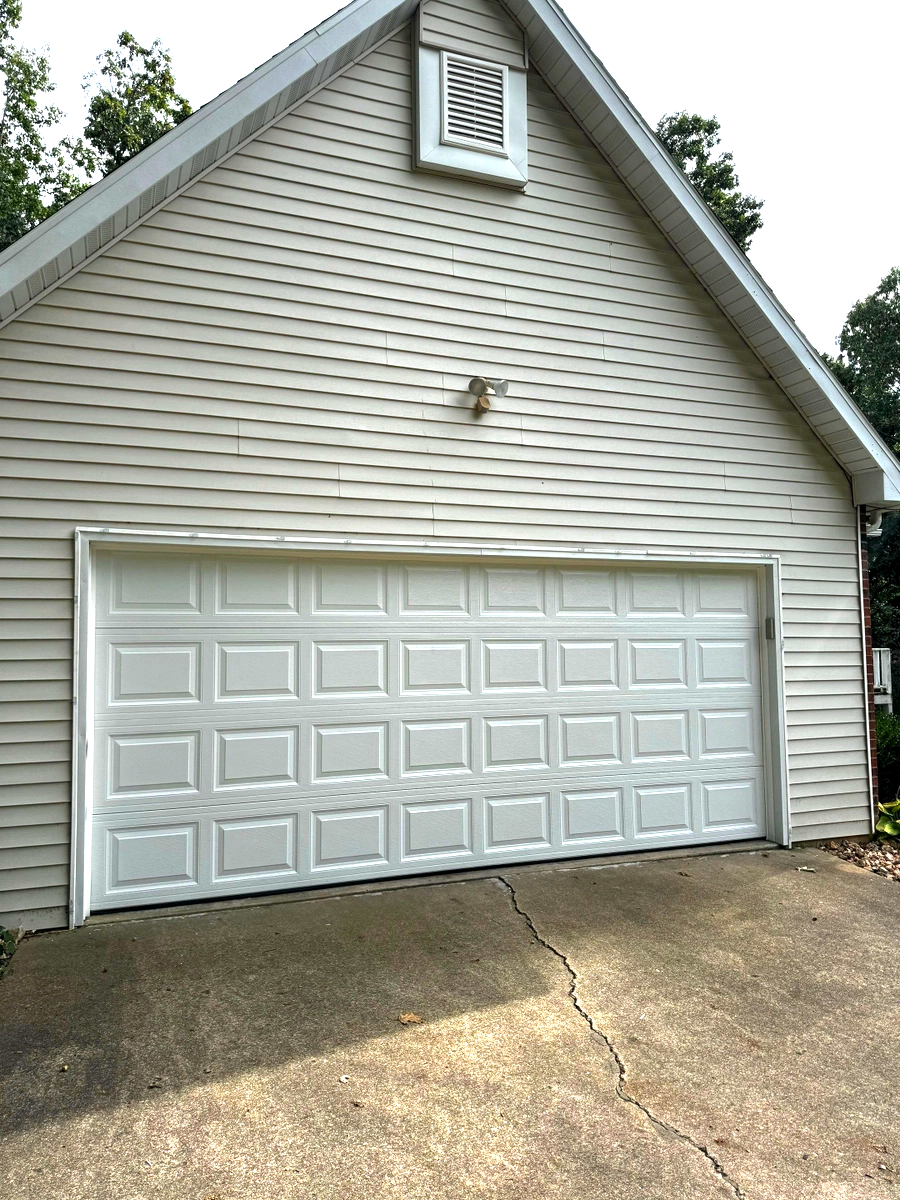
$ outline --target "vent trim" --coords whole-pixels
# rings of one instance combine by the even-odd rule
[[[507,66],[447,51],[441,51],[441,142],[446,145],[463,147],[505,158],[509,158],[509,71]]]

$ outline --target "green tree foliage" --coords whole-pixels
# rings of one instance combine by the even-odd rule
[[[839,355],[822,354],[823,359],[892,450],[900,454],[900,266],[886,274],[872,294],[857,302],[847,315],[838,341]],[[869,540],[872,629],[875,644],[892,648],[892,673],[900,685],[900,515],[890,512],[884,516],[881,538]],[[891,775],[891,787],[886,794],[892,794],[900,780],[900,768],[895,782]]]
[[[85,87],[95,89],[89,101],[85,140],[96,154],[102,174],[108,174],[190,115],[193,110],[188,101],[177,93],[170,55],[157,38],[149,47],[142,47],[131,34],[124,30],[118,37],[115,49],[108,49],[98,56],[99,72],[87,77]]]
[[[742,251],[747,252],[752,237],[762,226],[761,212],[764,202],[738,191],[739,181],[731,152],[724,151],[717,154],[716,149],[720,144],[720,124],[715,117],[706,118],[683,111],[664,115],[657,125],[657,134],[669,153]]]
[[[874,293],[856,303],[848,314],[839,337],[839,353],[835,358],[823,353],[823,359],[895,453],[900,452],[900,267],[895,267],[881,281]]]
[[[141,46],[127,30],[118,37],[116,47],[98,55],[99,71],[86,78],[85,87],[91,93],[84,138],[50,141],[52,131],[64,114],[55,106],[42,102],[54,89],[46,55],[16,45],[13,36],[22,18],[22,0],[0,0],[0,251],[88,187],[98,170],[106,175],[191,114],[191,105],[177,92],[169,54],[158,39],[148,47]]]
[[[900,520],[895,512],[884,515],[882,527],[882,537],[868,540],[870,584],[870,599],[873,641],[875,645],[891,647],[892,651],[892,675],[900,685],[900,590]]]
[[[894,800],[900,788],[900,714],[887,712],[880,707],[876,712],[876,730],[879,794],[882,799],[877,829],[888,836],[900,837],[900,805]]]
[[[64,140],[50,148],[46,143],[47,134],[62,116],[58,108],[40,103],[53,89],[48,60],[43,54],[15,45],[13,35],[22,20],[22,0],[0,0],[0,169],[0,251],[16,240],[87,186],[78,171],[90,158],[81,144]]]

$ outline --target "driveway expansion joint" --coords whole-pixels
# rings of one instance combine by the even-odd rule
[[[706,1159],[722,1182],[730,1188],[737,1200],[748,1200],[747,1195],[731,1177],[719,1159],[705,1146],[655,1114],[626,1089],[627,1079],[627,1067],[610,1036],[596,1024],[595,1020],[583,1005],[578,994],[578,974],[567,957],[539,933],[531,917],[521,906],[515,889],[505,876],[497,876],[498,881],[507,892],[513,909],[524,921],[535,941],[558,959],[563,965],[569,977],[568,995],[575,1010],[587,1025],[592,1034],[603,1043],[614,1061],[618,1074],[615,1089],[616,1096],[624,1103],[638,1109],[657,1132],[664,1132],[694,1149]]]

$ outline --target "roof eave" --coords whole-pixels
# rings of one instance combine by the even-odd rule
[[[735,244],[629,100],[554,0],[501,0],[530,36],[533,60],[539,69],[552,44],[561,48],[589,89],[588,96],[599,98],[614,123],[617,136],[622,133],[631,147],[622,148],[620,141],[613,157],[600,138],[595,138],[602,152],[625,163],[633,152],[640,158],[642,175],[639,199],[653,196],[653,205],[644,205],[672,241],[671,199],[675,202],[680,243],[690,247],[689,266],[720,304],[723,288],[739,289],[740,298],[761,313],[772,333],[790,355],[855,438],[866,459],[864,465],[848,465],[832,447],[828,448],[854,482],[863,475],[858,489],[860,496],[877,495],[884,505],[900,504],[900,463],[840,385],[747,258]],[[591,103],[572,90],[573,103],[562,97],[589,133],[592,116],[601,132],[607,127],[586,111]],[[790,396],[792,391],[784,384],[792,364],[774,364],[760,354],[761,362]],[[728,280],[716,290],[709,283],[713,273]],[[559,74],[556,62],[550,74]]]
[[[371,48],[373,31],[383,30],[383,37],[405,24],[417,6],[416,0],[355,0],[208,103],[175,128],[0,253],[0,324],[6,321],[162,203],[281,114],[288,105],[277,106],[278,99],[288,100],[301,79],[309,85],[291,104]]]

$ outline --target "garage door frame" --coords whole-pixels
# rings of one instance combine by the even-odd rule
[[[605,563],[617,566],[646,564],[756,568],[758,582],[766,827],[770,841],[790,845],[785,714],[780,557],[775,554],[692,552],[649,553],[638,548],[590,549],[561,544],[554,547],[465,542],[448,539],[409,540],[221,534],[115,528],[80,528],[75,530],[74,659],[71,868],[69,911],[70,928],[82,925],[90,913],[90,884],[94,638],[93,549],[159,550],[169,548],[254,550],[299,555],[366,555],[453,557],[471,562],[486,558],[563,564]]]

